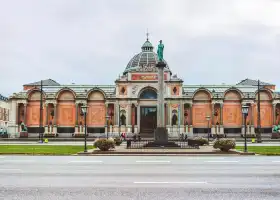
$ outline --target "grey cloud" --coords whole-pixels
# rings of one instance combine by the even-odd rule
[[[20,90],[23,84],[49,78],[56,80],[60,83],[95,84],[114,84],[114,80],[122,73],[131,58],[140,51],[141,46],[144,42],[146,29],[149,28],[150,38],[155,47],[159,39],[163,39],[166,47],[165,56],[171,69],[185,80],[185,84],[206,84],[235,83],[244,78],[259,78],[265,81],[280,84],[278,76],[275,72],[280,67],[279,51],[280,53],[279,29],[268,15],[260,19],[254,10],[247,9],[247,12],[252,12],[252,16],[244,16],[244,10],[241,11],[243,1],[233,1],[227,4],[217,0],[207,4],[203,1],[143,1],[111,1],[107,0],[93,1],[74,1],[70,0],[50,1],[28,1],[12,0],[0,2],[0,63],[1,75],[0,93],[7,95]],[[273,1],[251,1],[252,8],[258,4],[271,6]],[[271,15],[277,15],[272,10]],[[246,6],[250,5],[247,0]]]

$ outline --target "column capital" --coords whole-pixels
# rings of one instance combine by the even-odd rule
[[[76,100],[75,103],[76,105],[81,104],[86,105],[87,104],[87,100]]]
[[[45,101],[46,106],[48,104],[53,104],[53,105],[57,104],[57,101],[55,100],[49,100]]]
[[[212,104],[223,104],[223,101],[221,100],[216,100],[212,101]]]
[[[16,104],[25,104],[23,105],[27,104],[27,100],[20,100],[16,102],[18,103]]]
[[[273,100],[272,104],[276,106],[276,104],[280,104],[280,100]]]
[[[254,101],[246,100],[244,100],[240,103],[243,105],[245,105],[250,104],[250,105],[254,104]]]

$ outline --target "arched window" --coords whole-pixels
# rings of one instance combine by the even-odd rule
[[[140,99],[157,99],[157,93],[152,89],[147,89],[143,91],[140,95]]]

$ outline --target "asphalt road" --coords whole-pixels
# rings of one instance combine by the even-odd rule
[[[52,145],[50,146],[55,145],[62,146],[66,145],[83,146],[84,144],[84,142],[82,141],[74,141],[70,142],[66,141],[67,142],[61,141],[52,142],[42,144],[34,141],[0,141],[0,145]],[[270,142],[254,143],[248,142],[247,145],[250,146],[280,146],[280,142],[277,142],[273,141],[275,142]],[[235,143],[237,144],[235,145],[239,146],[243,146],[244,144],[244,142],[239,142],[239,141]],[[88,145],[92,145],[93,143],[94,142],[90,141],[89,140]],[[126,145],[126,142],[123,142],[122,145]],[[212,145],[212,142],[211,143]]]
[[[146,200],[182,200],[189,199],[193,200],[197,199],[202,200],[217,199],[235,200],[239,199],[246,200],[252,199],[257,200],[276,199],[280,199],[280,157],[246,156],[155,156],[63,156],[0,156],[0,199],[11,200],[9,199],[36,200],[55,199],[80,200],[89,199],[100,200],[112,199],[129,200],[133,199]]]

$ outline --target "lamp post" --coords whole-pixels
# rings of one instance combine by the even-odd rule
[[[106,117],[106,122],[107,130],[107,134],[106,138],[108,139],[108,134],[109,130],[108,132],[109,128],[109,122],[108,124],[110,117],[108,114]]]
[[[249,107],[250,106],[244,105],[242,107],[242,113],[244,117],[244,123],[245,131],[244,136],[245,140],[244,145],[244,152],[247,152],[247,133],[245,132],[247,132],[246,128],[247,130],[246,124],[246,120],[248,115]]]
[[[87,112],[88,106],[84,105],[82,106],[81,107],[82,112],[84,116],[84,117],[85,125],[84,123],[85,128],[84,143],[84,152],[87,152]]]
[[[211,117],[210,116],[206,116],[206,119],[208,123],[207,134],[208,132],[208,142],[209,144],[210,136],[210,130],[209,132],[210,125],[210,121]]]

